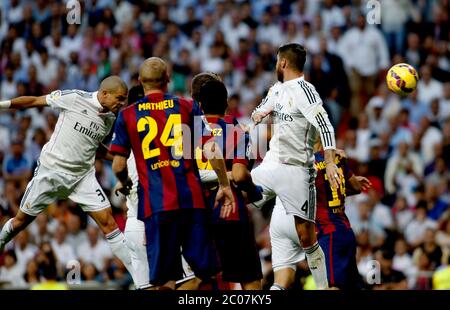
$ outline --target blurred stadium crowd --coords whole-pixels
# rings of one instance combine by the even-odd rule
[[[358,241],[357,267],[365,280],[372,260],[377,260],[381,267],[381,288],[431,289],[434,272],[449,266],[450,250],[449,170],[450,158],[450,29],[448,0],[381,0],[381,25],[368,25],[364,15],[369,11],[364,0],[258,0],[242,1],[220,0],[172,0],[162,1],[90,0],[80,1],[82,9],[81,24],[67,24],[65,0],[5,0],[0,3],[0,100],[26,95],[40,96],[56,89],[81,89],[94,92],[105,75],[120,75],[130,87],[138,83],[137,67],[149,56],[162,57],[170,63],[172,79],[169,90],[189,97],[190,78],[201,71],[212,71],[221,74],[230,94],[230,113],[249,124],[249,115],[275,81],[276,48],[281,44],[294,41],[306,45],[310,54],[305,72],[306,77],[317,89],[336,129],[338,146],[345,150],[355,173],[368,177],[373,184],[373,190],[347,199],[346,209]],[[96,227],[77,206],[68,201],[59,201],[47,209],[26,231],[19,234],[0,259],[0,285],[29,286],[41,281],[49,257],[55,256],[57,277],[64,280],[70,260],[81,261],[81,281],[92,283],[115,283],[126,288],[132,281],[120,261],[116,260]],[[0,112],[0,227],[16,212],[27,183],[30,179],[41,149],[53,131],[58,117],[53,110],[33,110]],[[406,62],[419,69],[421,79],[416,92],[406,99],[388,92],[383,76],[391,64]],[[266,282],[271,283],[270,244],[268,226],[270,206],[252,211]],[[118,224],[123,229],[126,219],[125,203],[110,192],[116,182],[108,162],[96,161],[97,177],[110,197]],[[299,268],[298,288],[303,287],[307,273],[305,268]],[[267,139],[271,132],[254,132],[254,140]]]

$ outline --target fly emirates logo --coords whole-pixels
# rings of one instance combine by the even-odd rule
[[[273,112],[272,112],[274,116],[282,121],[293,122],[293,118],[291,114],[290,113],[286,113],[282,111],[284,106],[279,103],[277,103]]]
[[[103,135],[100,131],[100,126],[94,122],[91,121],[89,126],[84,126],[79,122],[77,121],[74,126],[73,129],[99,142],[103,141]]]

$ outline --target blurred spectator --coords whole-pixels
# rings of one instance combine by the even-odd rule
[[[420,38],[418,34],[413,32],[408,35],[407,40],[407,48],[405,54],[407,64],[408,63],[414,67],[419,69],[420,64],[423,63],[425,56],[424,52],[420,45]]]
[[[39,83],[43,84],[44,86],[48,86],[57,76],[57,68],[58,64],[56,59],[50,58],[49,57],[46,47],[42,47],[39,53],[40,56],[34,63],[36,67],[38,79]]]
[[[16,83],[13,78],[14,69],[10,66],[6,66],[4,73],[4,78],[1,82],[0,88],[1,94],[0,96],[1,100],[5,100],[16,97],[16,92],[17,94],[16,87]]]
[[[23,277],[24,280],[27,284],[32,285],[36,284],[40,282],[40,274],[37,262],[34,260],[30,260],[27,265],[26,268],[25,275],[24,273]]]
[[[443,263],[445,266],[445,262],[450,258],[450,218],[447,212],[447,219],[441,224],[441,228],[436,234],[436,242],[440,247],[442,249],[443,255]]]
[[[377,247],[382,245],[386,236],[385,232],[382,225],[376,219],[373,215],[373,205],[368,201],[362,201],[359,205],[359,219],[355,222],[351,223],[356,235],[360,235],[362,233],[367,233],[369,239],[368,241],[373,247]]]
[[[247,37],[249,32],[249,28],[246,24],[242,22],[241,17],[237,9],[233,9],[229,14],[223,21],[221,29],[225,35],[226,41],[233,51],[238,51],[238,45],[239,39]]]
[[[422,135],[421,142],[421,154],[424,164],[427,165],[431,163],[434,159],[436,154],[435,153],[435,145],[442,141],[442,133],[438,128],[431,126],[430,121],[427,117],[423,117],[420,122],[419,129]]]
[[[386,290],[403,290],[408,288],[408,284],[405,275],[400,271],[395,270],[393,267],[393,254],[388,251],[381,251],[383,252],[378,251],[376,257],[380,263],[381,271],[381,284],[375,286],[375,289]]]
[[[45,243],[41,245],[38,259],[39,263],[38,265],[42,275],[43,280],[41,283],[35,284],[30,288],[33,290],[66,290],[68,289],[65,283],[61,283],[57,282],[58,277],[57,266],[58,261],[49,243]]]
[[[405,98],[402,102],[402,107],[408,110],[409,112],[409,118],[411,122],[411,123],[418,125],[423,116],[427,116],[429,111],[429,107],[423,103],[424,102],[418,100],[418,91],[411,93],[406,99]]]
[[[414,289],[421,290],[427,290],[431,289],[431,282],[432,274],[430,260],[428,256],[425,252],[421,251],[419,251],[417,255],[418,257],[416,260],[417,275],[416,282],[414,286]]]
[[[67,228],[68,230],[67,241],[71,246],[77,256],[82,254],[77,252],[77,250],[80,246],[81,245],[86,243],[87,241],[87,236],[86,231],[82,230],[81,225],[81,220],[79,216],[75,214],[69,213],[67,220]]]
[[[437,245],[435,240],[436,234],[435,229],[427,228],[424,235],[424,239],[422,245],[414,251],[413,256],[416,260],[420,260],[419,256],[420,258],[421,253],[425,253],[429,261],[430,269],[435,269],[441,265],[442,256],[442,252],[441,248]]]
[[[408,245],[404,239],[397,239],[395,243],[395,249],[394,247],[395,254],[393,260],[392,268],[397,271],[402,272],[408,279],[408,287],[413,288],[416,280],[415,278],[417,271],[412,258],[408,251]]]
[[[17,263],[17,258],[14,250],[10,250],[5,253],[4,259],[4,265],[0,269],[0,282],[6,282],[12,285],[18,286],[22,285],[24,281],[22,277],[23,270]]]
[[[49,229],[50,226],[48,216],[45,212],[43,212],[37,216],[35,221],[30,225],[28,229],[30,232],[32,236],[32,240],[34,244],[41,244],[45,242],[50,242],[52,238],[52,234]]]
[[[14,250],[16,254],[18,267],[20,268],[22,274],[25,272],[28,261],[34,258],[38,250],[36,246],[30,242],[30,236],[28,230],[24,230],[17,235],[14,240]]]
[[[98,228],[95,226],[88,226],[86,230],[87,232],[88,240],[83,242],[78,246],[77,251],[78,259],[84,263],[90,263],[94,264],[97,269],[103,271],[105,268],[106,261],[112,258],[112,253],[106,241],[99,238],[98,232]]]
[[[449,258],[447,264],[443,266],[434,272],[432,277],[433,289],[446,289],[446,290],[450,289],[450,256]]]
[[[397,1],[381,1],[381,13],[383,17],[383,21],[381,24],[382,29],[386,37],[387,43],[389,47],[391,54],[403,52],[403,44],[405,40],[405,25],[409,18],[411,11],[411,6],[412,4],[410,0],[401,0]]]
[[[397,192],[403,192],[406,198],[408,199],[414,186],[416,186],[418,179],[422,177],[424,167],[422,162],[416,154],[409,152],[409,145],[405,141],[398,144],[397,152],[392,157],[388,159],[384,181],[386,190],[389,194],[393,194]]]
[[[432,77],[431,70],[430,66],[425,65],[421,67],[420,74],[420,79],[417,85],[418,99],[424,103],[429,106],[434,98],[441,98],[443,95],[443,84]]]
[[[419,201],[416,207],[416,215],[414,219],[406,226],[405,232],[405,236],[407,241],[412,247],[416,247],[420,245],[424,241],[425,237],[425,233],[428,228],[436,229],[437,225],[435,221],[432,220],[427,217],[427,207],[425,201]]]
[[[339,45],[339,54],[343,59],[349,74],[349,79],[352,95],[351,112],[356,116],[362,108],[361,93],[364,91],[368,97],[372,96],[375,90],[377,76],[381,70],[387,69],[389,62],[389,55],[386,44],[379,30],[374,27],[367,26],[365,16],[361,14],[358,18],[357,25],[344,34]]]
[[[414,213],[411,208],[409,208],[407,200],[402,196],[398,196],[394,204],[392,211],[393,212],[396,225],[397,228],[400,233],[405,234],[405,230],[407,226],[414,218]]]
[[[11,182],[23,189],[26,187],[26,184],[29,179],[31,175],[31,163],[24,152],[24,146],[22,141],[16,140],[11,142],[11,153],[5,156],[3,167],[3,177],[6,182]]]
[[[66,267],[68,262],[76,259],[76,257],[72,247],[66,240],[67,234],[67,226],[63,223],[59,223],[56,229],[53,240],[51,240],[51,245],[55,253],[55,255],[61,265],[63,271]]]

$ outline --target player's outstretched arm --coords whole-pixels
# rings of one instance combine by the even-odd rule
[[[221,217],[225,218],[236,211],[236,206],[233,193],[230,184],[227,174],[225,163],[222,152],[219,146],[214,142],[208,142],[204,145],[203,152],[205,156],[210,162],[212,167],[216,173],[218,178],[219,184],[219,189],[217,193],[216,197],[215,208],[218,204],[220,201],[222,204],[221,213]]]
[[[263,199],[262,191],[261,187],[257,187],[253,182],[251,175],[246,165],[239,163],[234,163],[232,167],[232,178],[234,182],[238,187],[242,191],[246,192],[247,196],[248,204]]]
[[[100,143],[96,153],[96,158],[101,159],[107,160],[109,161],[113,161],[114,157],[114,155],[110,152],[108,147],[102,143]]]
[[[132,187],[132,182],[129,176],[128,177],[127,159],[126,157],[119,155],[114,155],[112,166],[112,169],[114,173],[119,181],[119,182],[116,186],[114,191],[117,196],[118,191],[124,195],[128,195],[129,194]]]
[[[36,107],[47,106],[48,104],[47,103],[46,96],[41,96],[37,97],[33,96],[22,96],[10,100],[0,101],[0,110],[3,109],[26,109]]]
[[[349,182],[352,188],[356,191],[368,190],[372,185],[372,183],[366,178],[362,176],[358,176],[354,175],[349,179]]]

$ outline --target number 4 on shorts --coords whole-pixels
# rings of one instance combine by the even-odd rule
[[[308,206],[308,200],[306,200],[303,205],[302,204],[301,211],[302,211],[306,214],[307,214]]]

